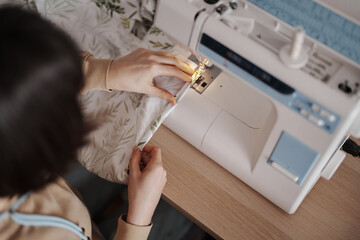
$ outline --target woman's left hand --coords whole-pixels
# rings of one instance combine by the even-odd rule
[[[133,52],[113,62],[110,67],[107,82],[107,87],[111,89],[142,93],[153,95],[166,100],[175,106],[176,101],[173,95],[169,92],[153,85],[153,77],[164,75],[165,76],[174,76],[184,81],[191,82],[191,75],[195,72],[187,64],[179,60],[171,54],[165,52],[146,50],[148,49],[139,48]]]
[[[127,222],[135,225],[146,226],[150,224],[153,214],[158,203],[167,180],[166,175],[166,171],[163,166],[162,162],[161,151],[159,148],[146,145],[141,153],[137,147],[133,148],[133,153],[130,162],[130,169],[128,190],[129,210],[127,217]],[[145,164],[145,168],[141,169],[141,161]]]

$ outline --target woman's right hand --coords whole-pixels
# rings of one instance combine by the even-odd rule
[[[176,102],[175,97],[169,92],[167,90],[156,87],[153,83],[154,76],[173,76],[186,82],[191,82],[192,80],[191,75],[195,72],[187,64],[181,61],[171,54],[165,52],[153,51],[141,48],[139,48],[133,52],[119,59],[112,62],[109,69],[107,81],[107,88],[111,89],[149,94],[156,96],[166,100],[175,106]]]
[[[166,170],[163,168],[160,148],[156,147],[153,147],[146,145],[141,153],[137,147],[134,147],[130,163],[130,169],[128,189],[129,208],[126,222],[132,224],[142,226],[149,225],[156,207],[159,201],[164,187],[167,180],[166,175]],[[142,168],[142,164],[146,166]]]

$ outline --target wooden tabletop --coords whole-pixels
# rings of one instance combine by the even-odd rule
[[[330,239],[360,239],[360,159],[353,158],[348,156],[330,180],[320,179],[294,214],[290,215],[279,208],[189,144],[166,127],[162,125],[153,137],[149,144],[161,147],[164,164],[167,171],[167,184],[164,190],[163,198],[199,226],[218,239]]]

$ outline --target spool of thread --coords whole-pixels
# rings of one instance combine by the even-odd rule
[[[301,53],[304,41],[305,35],[304,29],[302,27],[298,27],[294,33],[291,43],[290,47],[289,54],[293,60],[298,59]]]

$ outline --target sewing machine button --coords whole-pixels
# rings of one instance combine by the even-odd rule
[[[336,117],[332,114],[326,111],[322,110],[319,111],[321,112],[319,112],[321,116],[326,117],[330,122],[334,122],[336,119]]]
[[[221,16],[228,8],[226,5],[222,4],[220,5],[215,9],[217,13],[219,13]]]
[[[321,108],[317,105],[316,104],[312,104],[311,107],[314,111],[319,112],[320,112]]]
[[[229,5],[231,9],[235,10],[237,7],[237,2],[229,2]]]
[[[333,115],[330,115],[328,118],[330,122],[334,122],[336,119],[337,118]]]
[[[316,104],[312,104],[311,107],[314,111],[318,112],[321,116],[327,118],[330,122],[334,122],[336,119],[336,117],[332,114],[322,109],[317,105]]]
[[[316,117],[312,115],[309,115],[308,119],[316,124],[320,127],[324,126],[325,122],[323,120]]]
[[[310,116],[309,112],[304,109],[301,109],[300,112],[301,114],[308,118]]]

